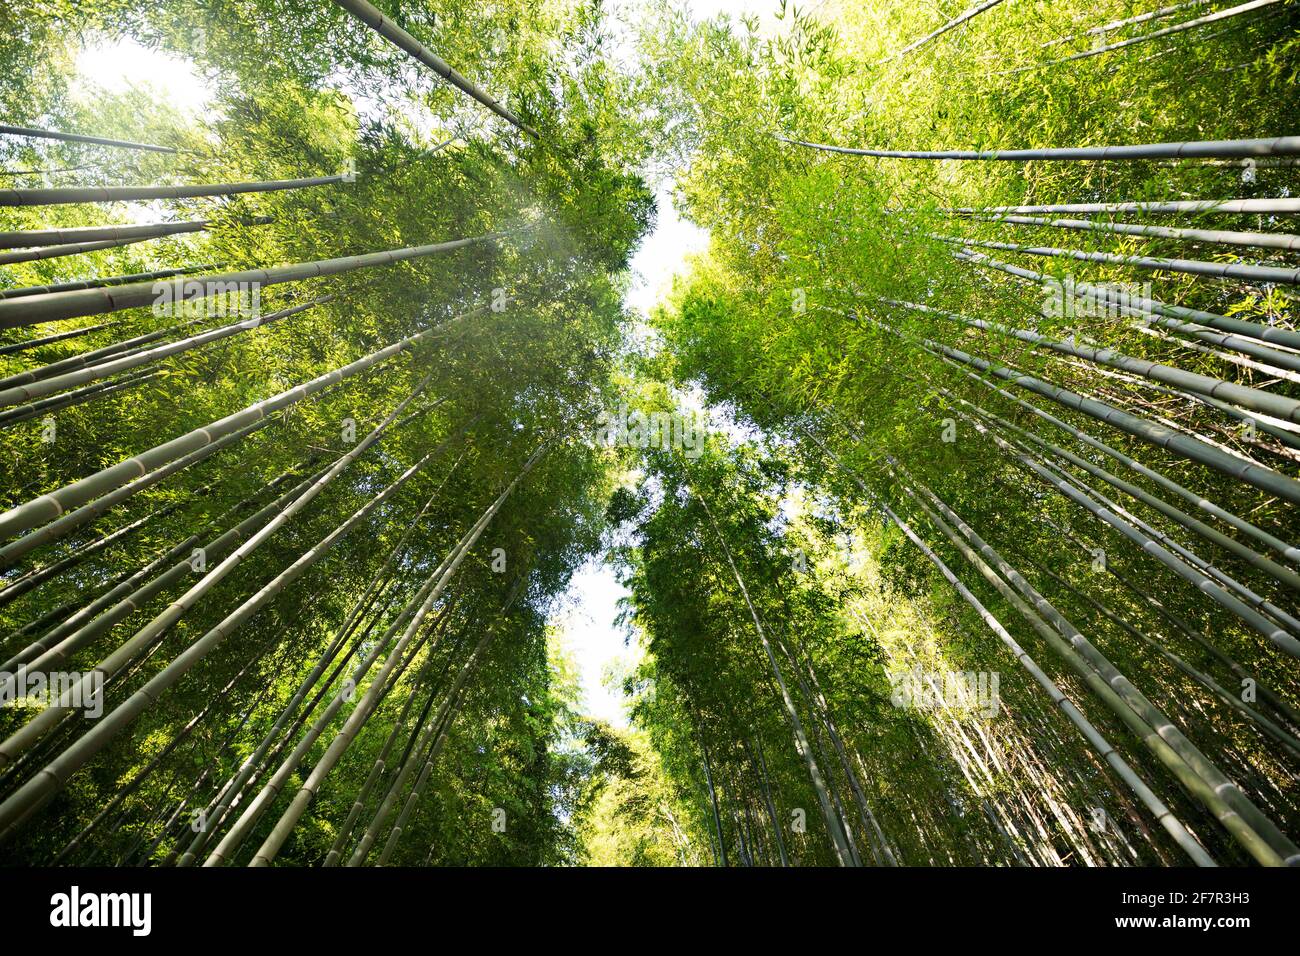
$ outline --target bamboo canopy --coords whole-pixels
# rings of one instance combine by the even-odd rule
[[[0,472],[0,864],[117,867],[610,866],[1078,868],[1300,866],[1300,332],[1294,295],[1300,273],[1300,140],[1294,128],[1293,20],[1279,0],[1017,3],[983,0],[942,12],[880,0],[785,9],[777,24],[703,19],[664,4],[621,26],[597,3],[343,1],[317,8],[250,0],[231,11],[84,0],[51,17],[22,6],[11,17],[22,44],[0,45],[0,97],[16,119],[123,139],[0,125]],[[584,699],[590,661],[571,650],[569,610],[592,596],[593,570],[620,583],[619,721]],[[644,315],[629,290],[663,219],[661,180],[672,179],[681,217],[710,237]],[[199,109],[145,87],[88,86],[86,42],[111,43],[203,79]]]

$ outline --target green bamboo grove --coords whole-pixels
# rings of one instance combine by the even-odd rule
[[[671,0],[613,3],[440,0],[98,0],[82,3],[20,1],[1,12],[0,189],[0,858],[7,866],[248,867],[469,866],[1300,866],[1300,238],[1296,1],[869,3],[774,4],[760,16],[699,19]],[[590,716],[562,624],[579,570],[604,564],[627,589],[620,617],[628,652],[605,679],[624,699],[624,725]],[[709,236],[645,315],[629,306],[635,256],[669,218],[664,199]],[[203,83],[202,110],[93,75],[87,49],[150,49]]]

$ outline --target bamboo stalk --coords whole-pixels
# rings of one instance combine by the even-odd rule
[[[1113,503],[1104,499],[1098,504],[1086,487],[1073,481],[1063,471],[1046,468],[1033,458],[997,435],[988,432],[980,422],[975,427],[990,436],[996,444],[1045,483],[1097,519],[1117,531],[1144,553],[1151,556],[1259,632],[1279,648],[1294,657],[1300,657],[1300,640],[1227,592],[1209,577],[1176,557],[1149,534],[1139,530],[1103,505]]]
[[[972,219],[984,221],[1082,231],[1103,232],[1171,239],[1181,241],[1277,249],[1291,251],[1300,250],[1300,235],[1277,233],[1166,227],[1162,226],[1069,219],[1050,219],[1038,217],[1013,215],[972,215]]]
[[[447,567],[448,559],[444,558],[435,571],[369,649],[343,686],[262,786],[205,860],[204,867],[222,866],[232,861],[253,828],[282,792],[285,785],[386,648],[394,636],[409,623],[422,624],[427,614],[417,617],[423,601]],[[249,782],[256,763],[250,758],[219,801],[218,808],[225,807],[227,813],[232,811],[244,785]],[[391,681],[387,681],[380,693],[381,700],[437,626],[436,621],[404,657]],[[189,866],[208,843],[209,833],[204,833],[195,838],[177,862],[178,866]],[[277,755],[302,725],[338,673],[338,668],[316,696],[277,751]],[[267,749],[259,747],[263,755],[257,759],[263,760]],[[378,620],[377,616],[371,623],[372,628]]]
[[[1207,783],[1196,771],[1133,706],[1129,700],[1121,695],[1091,667],[1078,651],[1029,606],[975,550],[965,543],[957,533],[914,492],[908,489],[909,493],[926,514],[929,519],[976,568],[1067,663],[1194,796],[1202,802],[1252,856],[1265,865],[1281,865],[1282,859],[1221,795],[1219,791]]]
[[[0,329],[84,316],[102,314],[165,302],[174,305],[228,293],[232,290],[263,287],[344,273],[373,266],[386,265],[456,250],[500,238],[503,232],[463,239],[268,268],[221,273],[188,279],[177,279],[166,282],[138,282],[111,289],[86,289],[25,296],[20,302],[0,301]]]
[[[86,144],[111,146],[121,148],[172,154],[180,152],[172,147],[78,134],[8,125],[0,125],[0,135],[7,135],[31,138],[38,138]]]
[[[113,356],[136,354],[145,346],[160,339],[173,332],[207,321],[208,317],[200,316],[190,320],[114,343],[106,346],[0,379],[0,389],[8,388],[93,365]],[[102,328],[120,323],[104,323]]]
[[[7,355],[42,347],[62,341],[92,333],[121,324],[121,320],[101,323],[24,341],[0,345],[0,355]]]
[[[177,861],[176,866],[190,866],[206,846],[211,836],[222,824],[258,768],[266,758],[276,737],[280,735],[310,689],[316,684],[339,649],[392,579],[387,573],[426,513],[443,489],[441,484],[413,522],[408,527],[377,571],[337,632],[334,640],[299,686],[270,729],[214,801],[210,828],[197,835]],[[246,812],[257,815],[244,826],[237,822],[210,857],[214,864],[233,856],[261,811],[253,811],[251,802]],[[408,618],[405,610],[367,655],[366,660],[352,675],[351,686],[356,688],[387,642]],[[343,701],[341,695],[327,707],[326,714],[317,719],[307,736],[314,742]],[[323,695],[324,687],[300,717],[296,727],[300,727]],[[413,615],[424,595],[422,590],[406,607]],[[432,454],[440,455],[450,438],[439,444]],[[254,802],[266,805],[265,799],[259,796]],[[356,652],[361,646],[359,641],[348,656]],[[271,787],[276,780],[274,775],[265,787]],[[379,620],[377,615],[370,623],[372,628]],[[295,752],[306,749],[301,742]],[[459,465],[459,457],[451,472]],[[282,751],[283,742],[275,755]],[[325,686],[333,680],[332,674]]]
[[[50,863],[56,865],[80,848],[83,842],[107,817],[113,810],[139,789],[147,777],[172,753],[185,742],[203,721],[237,684],[239,680],[260,658],[249,661],[221,688],[209,700],[202,710],[188,721],[157,754],[124,785],[115,794]]]
[[[322,864],[326,869],[337,866],[350,839],[359,818],[381,778],[388,770],[389,756],[407,722],[412,708],[418,697],[417,688],[412,688],[379,754],[351,806],[347,817],[339,827],[334,841]],[[424,725],[434,702],[437,698],[439,688],[437,684],[431,686],[428,695],[412,729],[406,750],[401,759],[405,761],[409,756],[410,750],[415,744],[418,728]],[[432,660],[427,660],[420,673],[420,679],[430,673]],[[442,621],[447,619],[445,614]]]
[[[191,534],[133,572],[126,573],[103,593],[87,604],[74,603],[68,610],[76,611],[48,632],[16,653],[0,666],[0,672],[9,672],[19,665],[54,647],[92,621],[103,630],[127,614],[132,613],[166,586],[165,582],[156,586],[142,583],[172,563],[171,573],[180,576],[189,566],[187,557],[185,569],[175,566],[183,556],[189,556],[202,539],[202,530],[216,527],[254,502],[266,491],[273,490],[294,474],[293,468],[273,479],[257,492],[241,500],[212,519],[201,524],[198,532]],[[218,537],[203,546],[204,554],[219,558],[225,556],[225,539]],[[33,627],[26,627],[18,632],[18,636],[28,636],[52,621],[45,621]],[[268,510],[251,527],[270,516]],[[241,541],[240,532],[234,531],[232,540]],[[107,621],[100,625],[99,617],[108,617]],[[92,639],[94,635],[89,635],[83,643]]]
[[[216,224],[214,220],[191,220],[176,222],[159,222],[135,225],[120,225],[56,228],[36,230],[0,232],[0,249],[81,243],[106,240],[147,239],[209,230]],[[271,217],[255,217],[243,224],[262,225],[272,222]]]
[[[1004,1],[1002,0],[984,0],[984,2],[972,7],[925,36],[905,47],[888,59],[900,59],[934,39],[952,30],[989,9]]]
[[[928,339],[923,339],[925,345],[949,358],[988,373],[1106,423],[1127,433],[1179,455],[1251,484],[1272,495],[1300,504],[1300,482],[1267,468],[1237,458],[1199,439],[1179,433],[1166,426],[1151,422],[1102,402],[1054,385],[1035,377]],[[881,328],[900,334],[881,323]]]
[[[1066,203],[1062,204],[949,208],[938,211],[963,215],[987,214],[1126,213],[1169,214],[1177,213],[1238,214],[1300,214],[1300,198],[1277,197],[1244,199]]]
[[[0,568],[11,566],[21,557],[35,548],[51,542],[70,533],[78,527],[101,516],[118,503],[172,475],[228,447],[269,422],[269,419],[258,421],[219,438],[133,480],[125,482],[101,497],[90,499],[84,504],[70,511],[60,509],[58,517],[26,535],[0,547]]]
[[[169,269],[89,280],[75,281],[43,286],[25,287],[0,290],[0,300],[7,300],[62,293],[79,290],[96,289],[148,280],[157,280],[219,267],[216,262],[200,265]],[[21,322],[17,325],[29,325],[34,323]]]
[[[208,823],[193,838],[182,854],[178,845],[169,855],[164,865],[189,866],[221,827],[230,813],[243,799],[246,786],[256,781],[266,759],[275,760],[316,707],[347,664],[366,644],[386,605],[375,603],[391,581],[385,581],[383,587],[371,595],[369,599],[354,606],[358,613],[339,629],[326,654],[335,658],[343,645],[351,637],[352,643],[347,652],[333,666],[320,687],[289,726],[295,710],[319,677],[314,669],[308,676],[313,682],[300,685],[301,695],[296,692],[251,754],[240,764],[236,773],[229,777],[203,810]],[[372,614],[366,626],[358,631],[361,618],[375,607],[381,609]],[[328,659],[321,669],[330,665]],[[289,732],[282,737],[287,726]],[[378,653],[372,647],[371,654]]]
[[[94,384],[59,395],[26,405],[15,407],[0,413],[0,427],[5,427],[58,411],[68,407],[99,399],[122,390],[140,385],[156,377],[159,373],[155,371],[144,371],[121,377],[108,382]]]
[[[35,206],[77,203],[93,203],[196,198],[300,189],[348,181],[344,173],[330,176],[254,182],[165,186],[68,187],[0,189],[0,207]]]
[[[1275,740],[1296,756],[1300,756],[1300,740],[1228,691],[1212,677],[1189,664],[1180,657],[1149,637],[1103,603],[1075,587],[1055,572],[1031,560],[1031,564],[1038,570],[1055,581],[1076,597],[1080,598],[1128,634],[1154,650],[1180,670],[1212,693],[1223,703],[1247,717],[1263,732]]]
[[[1037,664],[998,620],[906,522],[832,451],[808,429],[801,429],[830,457],[832,461],[862,489],[876,505],[933,564],[1009,650],[1020,664],[1047,693],[1054,705],[1076,728],[1105,762],[1149,810],[1160,824],[1198,866],[1217,866],[1215,862],[1200,843],[1084,715],[1065,695],[1058,686]]]
[[[0,253],[0,265],[12,265],[26,262],[39,261],[81,254],[138,243],[145,240],[132,238],[67,244]]]
[[[1058,341],[1034,332],[901,300],[882,299],[883,302],[942,317],[966,326],[1001,334],[1063,354],[1082,358],[1094,363],[1121,369],[1143,377],[1222,400],[1300,425],[1300,401],[1265,391],[1182,369],[1124,355],[1107,348],[1095,348]],[[0,405],[4,394],[0,393]]]
[[[421,769],[415,784],[392,829],[379,858],[378,865],[386,865],[398,841],[444,742],[447,738],[447,732],[456,715],[455,706],[458,702],[464,685],[476,669],[483,653],[497,634],[496,628],[488,628],[459,671],[443,702],[419,743],[409,748],[373,818],[365,831],[348,863],[349,867],[362,865],[417,763]],[[421,760],[409,759],[416,749],[426,750]]]
[[[1070,290],[1084,296],[1086,301],[1113,304],[1128,314],[1153,317],[1156,323],[1168,328],[1195,334],[1197,325],[1227,331],[1231,337],[1226,339],[1210,339],[1228,347],[1264,358],[1284,367],[1300,370],[1300,355],[1273,349],[1262,351],[1243,342],[1235,336],[1245,336],[1285,348],[1300,348],[1300,332],[1243,320],[1162,302],[1151,298],[1136,296],[1105,286],[1097,286],[1084,282],[1074,282]],[[975,265],[991,268],[1031,282],[1043,282],[1052,278],[1045,273],[1025,269],[982,256],[958,254],[958,258]],[[1162,321],[1161,316],[1170,319],[1173,323]]]
[[[423,459],[369,501],[190,646],[53,761],[0,804],[0,836],[28,817],[67,783],[71,776],[123,729],[243,623],[323,557],[341,538],[363,521],[409,479],[423,463]],[[320,479],[214,568],[131,640],[147,635],[150,640],[186,612],[189,606],[316,497],[329,483],[382,437],[385,431],[426,386],[428,377],[352,450],[338,459]]]
[[[154,511],[109,533],[101,535],[62,558],[43,566],[33,569],[0,587],[0,605],[8,604],[66,569],[74,566],[156,519],[174,511],[178,505],[173,504]]]
[[[1220,819],[1261,863],[1286,864],[1300,860],[1300,850],[1246,798],[1239,788],[1197,749],[1167,717],[1139,690],[1076,628],[994,549],[927,487],[917,482],[922,492],[987,561],[995,565],[1000,571],[1070,645],[1079,656],[1125,703],[1146,724],[1169,746],[1197,777],[1212,789],[1217,799],[1228,807],[1230,814]]]
[[[119,622],[147,606],[150,601],[176,583],[194,575],[189,544],[199,539],[195,534],[146,566],[142,575],[133,575],[127,583],[134,585],[169,561],[174,562],[168,569],[132,589],[110,606],[103,600],[96,602],[101,611],[92,611],[93,605],[88,606],[87,612],[25,647],[6,663],[4,670],[14,672],[4,680],[18,682],[24,672],[34,672],[56,668],[76,652],[109,632]],[[324,468],[205,544],[203,551],[205,557],[214,561],[221,561],[238,545],[248,540],[250,535],[294,501],[325,473]],[[70,630],[79,620],[86,622]]]
[[[90,227],[82,229],[46,230],[37,232],[0,234],[0,249],[6,248],[6,236],[11,243],[31,246],[30,236],[43,234],[83,234],[81,239],[14,252],[0,252],[0,264],[14,264],[31,261],[39,261],[130,245],[160,237],[208,230],[213,225],[209,220],[195,222],[169,223],[132,227]],[[263,224],[271,221],[270,217],[257,217],[248,224]]]
[[[1203,6],[1210,0],[1188,0],[1188,1],[1160,8],[1156,10],[1123,19],[1112,21],[1100,26],[1091,28],[1080,33],[1057,38],[1043,43],[1043,47],[1056,45],[1085,36],[1095,36],[1114,31],[1126,26],[1166,17],[1180,10],[1192,7]]]
[[[940,389],[940,393],[968,406],[978,414],[1000,427],[1030,441],[1056,456],[1100,479],[1237,556],[1258,570],[1264,571],[1294,590],[1300,591],[1300,574],[1275,563],[1266,557],[1135,485],[1088,461],[950,392],[946,389]]]
[[[1079,441],[1102,452],[1121,464],[1198,507],[1227,524],[1251,536],[1294,562],[1300,562],[1300,550],[1212,503],[1203,497],[1077,428],[964,368],[964,374],[989,388],[996,393],[1064,431]]]
[[[934,160],[981,161],[989,160],[1012,161],[1044,160],[1049,161],[1135,160],[1201,158],[1227,158],[1300,155],[1300,136],[1284,136],[1265,138],[1212,141],[1192,141],[1168,143],[1095,147],[989,150],[924,150],[920,151],[861,149],[797,140],[774,134],[779,141],[812,149],[843,154],[873,157]],[[1256,3],[1273,3],[1281,0],[1252,0]]]
[[[695,494],[704,509],[747,606],[777,683],[794,736],[796,749],[805,764],[819,800],[828,831],[841,866],[854,866],[846,837],[830,804],[826,783],[810,747],[802,722],[799,717],[764,628],[749,596],[748,591],[731,555],[729,548],[704,497],[696,489]]]
[[[119,358],[113,359],[79,370],[46,378],[27,384],[0,390],[0,408],[41,397],[143,365],[158,361],[246,331],[270,325],[336,299],[336,295],[327,295],[263,316],[259,316],[204,332],[191,337]]]

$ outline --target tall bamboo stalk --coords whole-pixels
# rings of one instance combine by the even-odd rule
[[[1253,485],[1271,494],[1300,505],[1300,482],[1272,470],[1235,457],[1201,440],[1174,431],[1166,426],[1150,422],[1102,402],[1053,385],[1037,378],[936,342],[926,341],[928,345],[946,356],[1098,419],[1141,439]]]
[[[916,483],[921,492],[961,534],[985,560],[997,568],[1069,644],[1088,669],[1093,670],[1140,720],[1157,733],[1183,764],[1215,794],[1213,805],[1223,804],[1228,813],[1220,813],[1220,820],[1261,863],[1277,865],[1300,859],[1300,851],[1245,796],[1235,784],[1201,753],[1163,713],[1139,690],[1076,628],[994,549],[936,495],[922,484]],[[1187,776],[1184,783],[1195,783]]]
[[[1243,199],[1104,202],[1065,203],[1061,204],[946,208],[938,211],[963,215],[987,214],[1128,213],[1163,214],[1183,213],[1241,214],[1289,214],[1300,213],[1300,198],[1276,197]]]
[[[18,302],[0,301],[0,328],[8,328],[83,316],[110,313],[129,308],[166,303],[172,307],[231,292],[345,273],[359,269],[395,263],[452,251],[501,238],[502,232],[458,240],[262,269],[236,271],[166,282],[139,282],[111,289],[87,289],[26,296]]]
[[[1204,158],[1234,158],[1300,155],[1300,136],[1284,136],[1265,138],[1213,141],[1192,141],[1154,144],[1028,149],[986,150],[924,150],[920,151],[861,149],[805,141],[774,135],[779,141],[817,150],[852,155],[887,158],[974,161],[1098,161]],[[1258,3],[1273,3],[1281,0],[1253,0]]]
[[[1300,250],[1300,235],[1243,231],[1169,227],[1152,225],[1055,218],[995,214],[970,216],[975,220],[1080,231],[1101,232],[1169,239],[1181,241],[1276,249],[1292,251]]]
[[[0,252],[0,265],[12,265],[26,262],[41,261],[86,253],[138,243],[145,240],[132,238],[107,240],[66,244],[7,252]]]
[[[173,512],[179,504],[172,504],[152,512],[109,533],[101,535],[62,558],[40,567],[34,568],[17,578],[7,582],[0,589],[0,606],[7,604],[40,585],[45,581],[80,563],[157,519]]]
[[[1177,557],[1147,534],[1125,521],[1104,505],[1114,505],[1106,499],[1100,504],[1073,483],[1063,472],[1046,468],[1032,457],[1000,437],[989,433],[993,440],[1014,459],[1020,461],[1035,475],[1093,516],[1118,531],[1146,554],[1150,555],[1227,609],[1290,655],[1300,658],[1300,639],[1226,591],[1208,576]],[[984,425],[976,423],[977,430],[985,431]]]
[[[1300,424],[1300,401],[1266,391],[1143,359],[1134,358],[1107,348],[1095,348],[1052,339],[1035,332],[902,300],[881,299],[887,303],[938,316],[971,327],[1004,335],[1063,354],[1082,358],[1094,363],[1121,369],[1142,377],[1215,398],[1287,421]],[[4,394],[0,393],[0,405]]]
[[[8,388],[93,365],[115,356],[122,356],[137,353],[150,344],[163,338],[172,333],[209,320],[207,316],[200,316],[190,320],[123,340],[58,361],[0,378],[0,388]],[[121,324],[121,321],[106,323],[92,328],[100,328]]]
[[[324,295],[295,306],[207,331],[185,339],[93,365],[87,368],[41,379],[30,383],[0,390],[0,408],[41,397],[163,359],[247,331],[270,325],[336,299],[336,295]]]
[[[1045,47],[1061,44],[1080,37],[1095,36],[1114,31],[1123,27],[1169,16],[1178,11],[1192,7],[1203,6],[1210,0],[1187,0],[1187,2],[1182,2],[1137,15],[1117,20],[1073,34],[1047,41],[1041,45]]]
[[[255,182],[166,186],[66,187],[11,189],[0,189],[0,207],[57,205],[75,203],[92,203],[194,198],[301,189],[348,181],[345,173],[329,176]]]
[[[1114,306],[1124,314],[1150,318],[1154,323],[1177,331],[1202,337],[1235,350],[1258,356],[1283,367],[1300,370],[1300,355],[1274,348],[1266,349],[1240,341],[1239,335],[1286,348],[1300,348],[1300,332],[1169,304],[1143,296],[1136,296],[1103,285],[1097,286],[1084,282],[1075,282],[1070,289],[1085,301]],[[1001,262],[985,256],[957,253],[958,258],[975,265],[994,269],[1027,281],[1042,282],[1052,278],[1046,274]],[[1206,336],[1196,325],[1227,331],[1229,336]]]
[[[8,125],[0,125],[0,135],[7,135],[31,138],[49,139],[68,142],[110,146],[128,149],[173,154],[179,153],[176,148],[172,147],[78,134]]]
[[[257,769],[268,756],[272,745],[313,686],[318,682],[342,645],[392,581],[389,571],[424,515],[443,489],[440,484],[415,520],[402,535],[336,632],[334,639],[288,701],[273,725],[213,802],[209,828],[198,834],[177,861],[177,866],[187,866],[194,862],[221,825]],[[245,826],[238,822],[213,852],[212,860],[217,863],[233,855],[257,817],[254,816]],[[351,686],[356,688],[392,635],[386,632],[375,644],[363,663],[352,675]],[[338,694],[304,739],[314,742],[345,697]],[[416,610],[424,595],[422,590],[408,604],[407,609],[390,626],[389,631],[394,634]],[[297,726],[301,726],[322,695],[318,693],[316,700],[309,704]],[[252,813],[253,803],[268,804],[259,794],[245,812]],[[432,454],[439,455],[447,443],[443,441]],[[378,623],[379,616],[371,619],[371,627]],[[294,752],[306,750],[301,742]],[[361,647],[359,640],[349,655]]]
[[[1181,485],[1059,418],[1028,402],[966,369],[961,369],[967,376],[984,384],[998,394],[1064,431],[1077,440],[1103,453],[1164,489],[1192,503],[1217,519],[1246,534],[1295,562],[1300,562],[1300,549],[1281,540],[1232,513],[1210,502],[1203,496]],[[951,363],[954,367],[961,368],[958,363]]]
[[[971,408],[977,414],[1000,427],[1030,441],[1056,456],[1100,479],[1237,556],[1258,570],[1264,571],[1294,590],[1300,591],[1300,575],[1278,564],[1157,497],[1073,453],[1054,444],[944,389],[939,389],[941,393]]]
[[[24,341],[0,345],[0,355],[6,355],[42,347],[72,338],[79,337],[121,324],[120,320],[116,320],[84,327]]]
[[[1246,3],[1136,37],[1130,38],[1076,53],[1066,57],[1001,72],[993,75],[1008,75],[1031,71],[1075,61],[1103,54],[1210,24],[1252,12],[1259,9],[1271,6],[1284,0],[1250,0]]]
[[[96,289],[148,280],[152,281],[221,267],[216,262],[200,265],[183,267],[89,280],[73,281],[49,285],[6,289],[0,290],[0,301],[89,289]],[[21,325],[27,325],[35,323],[17,323]]]
[[[1142,269],[1172,272],[1227,279],[1237,279],[1256,284],[1265,283],[1300,284],[1300,268],[1253,265],[1246,263],[1232,263],[1145,256],[1132,256],[1055,247],[1044,247],[933,234],[929,237],[967,247],[986,248],[1017,252],[1026,255],[1066,258],[1081,261],[1123,265]]]

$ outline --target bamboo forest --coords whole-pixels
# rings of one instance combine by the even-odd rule
[[[1255,868],[1300,865],[1300,8],[1297,0],[207,0],[8,0],[0,15],[0,864],[11,870],[208,868]]]

